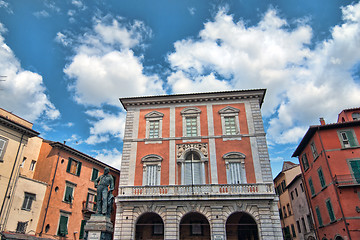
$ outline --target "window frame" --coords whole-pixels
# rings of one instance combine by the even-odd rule
[[[69,157],[67,166],[66,171],[67,172],[71,174],[76,176],[80,176],[81,170],[82,162],[74,158],[70,157]],[[76,162],[76,169],[75,173],[73,173],[71,167],[72,169],[72,162]]]
[[[63,198],[63,202],[70,204],[72,204],[74,197],[75,187],[76,189],[77,184],[67,181],[65,181],[65,186]],[[70,188],[69,189],[71,188],[72,189],[71,192],[71,198],[69,201],[66,197],[68,190],[66,189]]]
[[[4,156],[7,148],[8,142],[9,140],[7,138],[0,136],[0,141],[4,142],[3,146],[2,147],[1,149],[0,147],[0,162],[3,162],[4,160]]]
[[[37,161],[36,160],[32,160],[30,164],[29,169],[30,171],[34,171],[36,164]]]
[[[181,112],[182,117],[183,133],[183,137],[195,138],[201,136],[201,131],[200,118],[201,110],[195,107],[187,107],[189,108],[184,108]],[[197,135],[195,136],[188,136],[187,133],[187,119],[189,118],[196,118],[196,129]]]
[[[351,173],[351,175],[353,179],[354,183],[360,183],[360,163],[360,159],[356,158],[352,159],[347,159],[348,166]],[[352,165],[352,162],[357,162],[357,165],[359,165],[359,173],[357,174],[356,174]]]
[[[62,211],[60,211],[59,219],[58,223],[58,227],[57,230],[56,235],[62,237],[66,237],[68,233],[68,227],[70,214],[68,213],[66,213]],[[61,225],[61,218],[63,218],[61,217],[66,218],[66,232],[63,236],[60,232],[59,234]]]
[[[323,225],[324,227],[323,222],[321,214],[320,209],[317,205],[315,208],[315,213],[316,211],[317,218],[319,225],[319,227],[323,227]]]
[[[330,221],[331,223],[336,221],[336,218],[334,210],[332,205],[331,200],[330,198],[329,198],[325,200],[325,202],[329,216]]]
[[[360,120],[360,112],[353,112],[351,116],[352,116],[353,121],[355,121]],[[356,116],[355,118],[353,117]]]
[[[99,169],[95,168],[92,168],[92,170],[91,179],[89,180],[94,181],[98,178],[99,174]],[[96,177],[93,176],[97,175],[96,176]],[[95,173],[96,171],[96,175]]]
[[[356,135],[353,129],[340,129],[342,130],[338,130],[337,132],[342,148],[344,149],[358,147],[359,145],[358,141],[356,137]],[[347,134],[350,133],[351,133],[351,137]],[[344,139],[344,138],[344,133],[346,137],[346,139]],[[348,143],[343,143],[346,141],[348,141]]]
[[[309,169],[309,163],[306,153],[303,153],[301,156],[301,162],[303,166],[305,172],[306,171]]]
[[[26,233],[26,229],[28,224],[28,221],[24,222],[19,221],[17,222],[16,233],[26,234],[24,233]]]
[[[230,152],[223,155],[223,160],[224,158],[226,168],[227,184],[246,184],[247,182],[245,165],[245,161],[246,155],[240,152]],[[231,169],[231,164],[239,164],[238,168],[241,170],[237,172],[234,172],[234,169]],[[238,173],[241,175],[235,178],[233,177],[234,173]],[[240,183],[235,183],[233,182],[240,179]]]
[[[164,159],[160,156],[155,154],[149,154],[151,155],[147,155],[142,158],[141,161],[143,165],[143,178],[142,185],[145,186],[156,186],[161,185],[161,164],[163,160]],[[149,166],[155,166],[156,170],[156,181],[155,179],[156,184],[149,184],[148,178],[149,168],[150,170]]]
[[[145,138],[148,140],[154,140],[162,138],[162,125],[164,114],[160,112],[156,111],[151,111],[145,115],[146,125],[146,129]],[[150,132],[151,122],[158,122],[158,136],[156,137],[151,137]]]
[[[313,140],[310,144],[310,148],[314,159],[314,162],[319,156],[316,146],[315,142]]]
[[[308,182],[310,190],[311,196],[315,196],[315,189],[313,184],[312,177],[309,177]]]
[[[23,203],[21,209],[27,211],[31,211],[31,209],[33,201],[36,201],[36,194],[25,192],[24,193],[24,198]]]
[[[317,170],[320,183],[320,184],[322,188],[322,189],[326,188],[326,183],[324,175],[322,168],[323,167],[319,167]]]
[[[239,116],[240,110],[236,108],[230,106],[226,106],[228,107],[223,108],[217,112],[220,114],[221,119],[222,133],[223,137],[228,138],[230,138],[236,140],[241,140],[240,133],[240,129]],[[226,118],[228,118],[230,117],[234,119],[235,134],[228,134],[226,130],[227,125],[226,124]]]
[[[97,208],[97,195],[96,191],[89,189],[88,190],[86,202],[86,208],[87,210],[95,212]],[[94,196],[93,201],[90,201],[90,197],[91,195]],[[91,208],[89,204],[93,204],[91,206]]]

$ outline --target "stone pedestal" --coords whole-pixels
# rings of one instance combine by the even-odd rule
[[[92,214],[90,218],[87,222],[84,228],[84,229],[86,233],[86,239],[89,240],[111,240],[113,235],[113,225],[109,217],[103,215],[93,214]]]

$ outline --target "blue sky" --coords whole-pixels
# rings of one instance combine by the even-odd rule
[[[34,129],[40,132],[43,138],[66,143],[70,146],[119,168],[120,166],[125,115],[118,98],[133,96],[243,89],[266,88],[267,92],[262,109],[274,178],[281,169],[283,161],[289,160],[297,162],[291,155],[309,126],[318,124],[320,117],[324,117],[327,123],[335,122],[340,111],[345,108],[360,107],[360,4],[356,1],[337,1],[290,0],[277,1],[241,0],[235,1],[177,0],[89,1],[76,0],[58,1],[0,0],[0,73],[1,77],[0,88],[0,106],[34,123]]]

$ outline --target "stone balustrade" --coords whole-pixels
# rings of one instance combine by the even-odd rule
[[[166,198],[179,197],[183,198],[201,196],[202,198],[207,197],[212,198],[221,196],[222,198],[233,197],[239,198],[243,197],[252,196],[250,197],[265,195],[273,196],[275,194],[273,184],[271,183],[259,183],[255,184],[218,184],[196,185],[172,185],[150,186],[119,186],[119,196],[123,201],[127,198],[140,200],[144,199],[153,198]]]

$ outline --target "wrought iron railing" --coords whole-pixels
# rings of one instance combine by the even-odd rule
[[[347,174],[345,175],[335,175],[335,181],[337,185],[341,187],[344,186],[349,186],[360,185],[360,174]]]
[[[183,197],[188,196],[195,196],[193,195],[208,197],[221,195],[223,196],[244,195],[242,196],[250,195],[275,194],[274,188],[272,183],[260,183],[258,184],[225,184],[191,185],[175,185],[153,186],[123,186],[119,187],[119,194],[123,197],[145,197],[149,196],[156,197],[166,197],[179,196]]]

